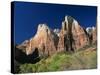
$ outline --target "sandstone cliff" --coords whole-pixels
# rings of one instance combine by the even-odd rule
[[[38,27],[36,35],[31,39],[30,38],[29,43],[26,48],[26,54],[28,55],[35,51],[37,48],[41,57],[43,55],[47,55],[47,56],[52,54],[56,52],[57,48],[58,36],[45,24],[39,24]]]
[[[58,47],[58,51],[59,50],[74,51],[76,49],[80,49],[78,48],[84,47],[84,46],[89,44],[89,39],[84,30],[75,19],[70,16],[65,16],[65,21],[62,22],[62,28],[60,34]]]
[[[65,20],[63,21],[61,27],[62,25],[61,29],[55,29],[53,30],[49,28],[47,24],[39,24],[37,30],[36,34],[32,37],[31,38],[31,39],[25,41],[21,44],[16,47],[23,50],[22,51],[27,55],[30,55],[34,53],[34,52],[38,52],[39,56],[38,54],[39,57],[44,56],[49,56],[57,52],[64,51],[74,51],[81,48],[91,44],[96,43],[97,39],[97,33],[96,35],[97,30],[96,32],[97,29],[94,27],[90,28],[92,27],[86,28],[86,29],[81,26],[78,22],[77,20],[70,16],[65,16]]]

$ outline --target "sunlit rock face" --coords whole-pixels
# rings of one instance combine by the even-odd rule
[[[56,52],[57,48],[57,40],[58,42],[57,38],[58,39],[57,35],[54,35],[56,34],[52,31],[50,29],[46,24],[39,24],[38,27],[37,32],[33,38],[29,40],[31,41],[30,42],[26,49],[26,54],[28,55],[32,53],[32,51],[33,53],[35,49],[38,49],[40,55],[47,55],[48,56]]]
[[[53,31],[59,38],[60,29],[54,29]]]
[[[39,52],[36,54],[39,54],[39,56],[50,56],[54,54],[55,53],[63,51],[74,51],[81,48],[86,47],[84,46],[92,44],[96,42],[97,42],[97,36],[96,32],[98,32],[95,30],[98,30],[94,27],[90,27],[86,28],[86,29],[81,26],[77,20],[70,16],[65,16],[65,18],[63,22],[62,21],[61,29],[58,29],[56,28],[52,30],[53,29],[49,28],[47,24],[40,24],[38,25],[36,34],[28,40],[26,40],[21,44],[16,47],[23,50],[23,51],[26,55],[30,55],[36,52]]]
[[[87,27],[86,30],[87,31],[90,43],[91,44],[93,44],[97,42],[97,31],[96,27]]]
[[[88,36],[87,36],[85,31],[84,30],[74,18],[70,16],[65,16],[65,21],[62,22],[62,28],[60,33],[59,38],[58,50],[62,50],[73,51],[76,49],[78,49],[84,46],[89,44],[89,40]]]
[[[97,30],[98,29],[94,28],[92,33],[93,39],[92,43],[96,43],[97,41]]]

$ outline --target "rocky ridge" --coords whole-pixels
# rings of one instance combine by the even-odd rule
[[[98,30],[94,27],[90,27],[85,29],[78,23],[79,22],[72,17],[70,16],[65,16],[65,20],[62,22],[62,26],[61,29],[56,29],[52,30],[46,25],[48,24],[39,24],[37,30],[37,34],[36,32],[35,36],[30,39],[25,41],[21,44],[16,47],[19,48],[23,50],[26,55],[29,55],[35,52],[36,51],[38,51],[39,57],[44,56],[50,56],[55,53],[63,51],[70,51],[74,52],[76,50],[88,45],[95,43],[97,40],[97,36],[96,32],[98,32],[95,30]]]

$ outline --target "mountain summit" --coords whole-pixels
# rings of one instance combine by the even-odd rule
[[[76,21],[73,17],[69,16],[65,16],[65,19],[62,23],[62,28],[60,34],[58,48],[58,50],[62,50],[73,51],[76,49],[78,49],[85,46],[86,45],[88,45],[89,40],[87,35],[83,28],[81,27],[77,21],[77,19]]]
[[[39,24],[38,27],[37,32],[34,37],[29,40],[29,43],[26,48],[26,54],[28,55],[35,51],[37,49],[39,53],[39,56],[48,55],[50,55],[56,52],[57,43],[58,39],[58,36],[45,24]]]
[[[95,43],[97,39],[96,39],[97,37],[96,32],[96,28],[94,27],[95,28],[90,28],[84,29],[79,23],[79,22],[72,17],[70,16],[65,16],[65,20],[62,22],[62,26],[61,29],[55,29],[53,30],[49,28],[47,24],[39,24],[37,30],[36,34],[31,39],[27,40],[23,43],[19,45],[18,44],[18,48],[22,49],[25,53],[27,55],[29,55],[36,51],[37,51],[40,57],[43,56],[50,56],[55,53],[63,51],[72,51],[72,52],[79,49],[91,44]],[[91,32],[89,31],[90,29],[91,31]]]

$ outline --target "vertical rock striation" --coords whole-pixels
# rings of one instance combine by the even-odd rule
[[[96,34],[97,30],[96,32],[97,29],[94,27],[89,27],[85,29],[81,26],[80,25],[77,20],[76,21],[73,17],[69,16],[65,16],[65,20],[62,22],[62,26],[61,29],[56,29],[52,30],[45,24],[39,24],[35,36],[30,39],[25,41],[21,44],[18,46],[16,47],[20,49],[21,49],[28,55],[30,55],[36,52],[38,52],[39,56],[48,56],[53,54],[57,52],[66,51],[74,51],[78,49],[83,48],[84,46],[92,44],[97,42],[97,32]]]

